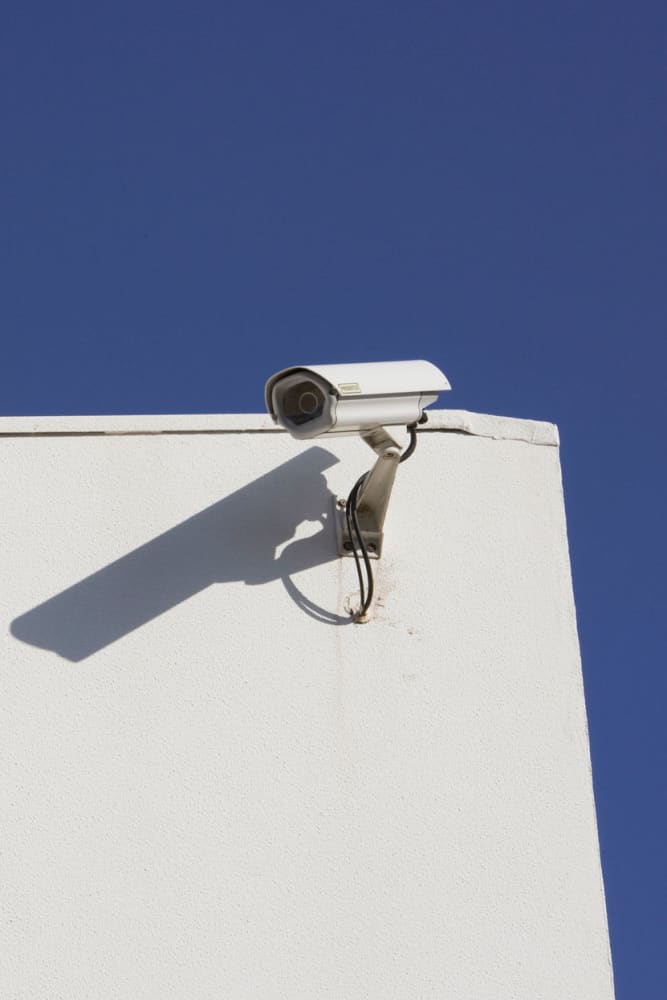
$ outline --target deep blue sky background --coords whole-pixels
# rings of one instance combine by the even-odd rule
[[[290,363],[425,357],[441,365],[455,386],[445,405],[559,423],[604,870],[618,1000],[663,1000],[667,993],[667,837],[665,701],[665,444],[667,148],[667,3],[663,2],[458,3],[232,1],[188,3],[116,0],[113,4],[27,2],[4,8],[0,38],[0,413],[26,414],[261,411],[264,377]]]

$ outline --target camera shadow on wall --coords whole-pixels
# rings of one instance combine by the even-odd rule
[[[11,635],[26,643],[53,651],[71,661],[78,663],[213,584],[240,581],[253,586],[282,578],[290,597],[309,615],[330,624],[350,624],[350,619],[316,606],[295,587],[290,575],[338,558],[331,511],[334,500],[323,473],[339,460],[326,450],[316,446],[285,463],[16,618],[11,625]],[[311,537],[291,542],[276,559],[276,549],[291,539],[303,521],[319,521],[323,527]]]

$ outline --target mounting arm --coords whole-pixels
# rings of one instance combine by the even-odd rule
[[[378,457],[374,465],[367,475],[360,491],[357,503],[357,514],[362,536],[366,545],[368,555],[372,558],[381,558],[384,522],[398,466],[401,459],[401,448],[382,426],[361,433],[361,437],[375,452]],[[337,501],[336,522],[339,555],[352,556],[354,547],[348,534],[345,513],[345,500]]]

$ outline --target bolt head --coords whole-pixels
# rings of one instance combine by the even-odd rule
[[[346,540],[343,544],[343,548],[347,551],[352,551],[353,549],[353,544],[350,540]]]

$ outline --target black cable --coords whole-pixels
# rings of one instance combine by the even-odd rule
[[[406,449],[400,457],[399,464],[405,461],[412,455],[415,450],[417,442],[417,431],[416,433],[417,424],[415,422],[407,427],[410,436],[410,441]]]
[[[365,552],[365,544],[359,528],[356,505],[359,491],[369,473],[366,473],[357,481],[350,492],[346,504],[346,519],[349,538],[355,563],[360,590],[361,609],[353,615],[356,620],[364,614],[363,609],[366,603],[366,593],[361,570],[361,565],[357,550],[357,543],[362,549],[362,553]],[[370,573],[370,581],[372,586],[372,572]],[[357,538],[355,542],[355,533]]]
[[[359,493],[366,479],[368,474],[364,474],[355,484],[350,494],[346,507],[348,514],[348,528],[353,547],[352,549],[360,585],[361,606],[354,616],[356,622],[365,617],[373,598],[374,585],[372,568],[365,541],[362,534],[359,523],[357,506]],[[361,551],[367,578],[367,587],[364,588],[361,570],[361,563],[357,551],[357,544]],[[351,521],[356,537],[356,543],[349,526]]]
[[[371,560],[359,525],[357,505],[359,493],[368,475],[368,472],[357,480],[349,494],[346,504],[346,519],[348,534],[352,549],[360,590],[360,609],[352,615],[355,621],[363,620],[369,609],[372,602],[374,591],[374,581]],[[417,442],[417,422],[407,426],[410,437],[408,446],[399,459],[399,464],[409,458],[415,450]],[[360,550],[366,572],[367,583],[365,587],[361,567],[361,562],[357,550],[357,546]],[[425,422],[425,415],[418,423]]]

